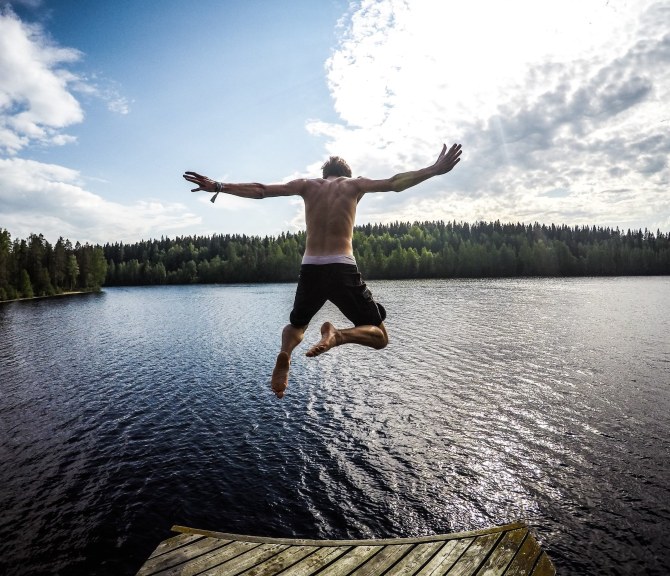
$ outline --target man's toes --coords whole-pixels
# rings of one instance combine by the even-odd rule
[[[287,388],[287,381],[286,380],[282,381],[271,381],[271,388],[272,390],[278,398],[282,398]]]

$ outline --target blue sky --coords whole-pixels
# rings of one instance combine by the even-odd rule
[[[403,220],[492,220],[670,230],[670,32],[670,2],[597,0],[528,1],[372,0],[213,1],[144,0],[140,1],[0,0],[0,226],[19,239],[38,232],[54,243],[60,235],[79,242],[103,243],[196,234],[239,233],[265,236],[304,228],[300,199],[278,198],[255,201],[221,196],[213,206],[207,194],[192,194],[180,174],[191,169],[228,182],[279,182],[318,175],[320,166],[330,153],[345,156],[356,175],[383,177],[433,163],[443,143],[462,142],[464,159],[454,172],[396,195],[370,195],[360,203],[357,223]]]

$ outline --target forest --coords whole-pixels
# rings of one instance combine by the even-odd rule
[[[0,229],[0,301],[17,299],[59,295],[68,292],[82,292],[98,291],[104,283],[107,271],[107,264],[102,247],[76,243],[73,247],[69,240],[65,240],[61,237],[53,246],[41,235],[31,234],[28,239],[12,241],[8,230]]]
[[[357,226],[354,231],[355,257],[365,279],[450,278],[476,278],[530,276],[670,275],[670,234],[645,230],[627,231],[600,227],[488,222],[437,222],[403,222]],[[189,236],[148,240],[127,244],[118,242],[101,246],[74,244],[60,238],[53,247],[40,235],[33,234],[26,240],[11,240],[9,233],[0,228],[0,300],[58,294],[66,291],[97,290],[103,285],[112,286],[208,283],[292,282],[296,280],[306,239],[304,232],[282,234],[275,237],[235,235]]]

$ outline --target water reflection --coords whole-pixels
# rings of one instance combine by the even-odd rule
[[[343,346],[313,360],[303,357],[323,320],[344,321],[331,306],[318,315],[293,359],[288,395],[278,402],[269,389],[269,377],[295,288],[290,285],[113,289],[98,297],[1,306],[0,485],[0,569],[22,565],[29,574],[54,565],[89,574],[133,573],[173,524],[251,534],[336,538],[408,536],[471,529],[522,519],[531,524],[562,572],[597,573],[610,566],[622,573],[653,573],[668,561],[663,526],[668,526],[670,493],[670,353],[663,327],[668,324],[668,279],[628,279],[378,282],[371,286],[388,311],[389,346],[381,351]]]

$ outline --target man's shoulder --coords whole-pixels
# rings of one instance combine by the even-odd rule
[[[356,189],[360,188],[362,182],[366,180],[365,178],[361,177],[356,177],[356,178],[344,176],[340,176],[332,178],[324,179],[319,179],[320,181],[328,184],[334,188],[344,189]]]
[[[328,194],[341,196],[358,196],[361,190],[361,180],[358,178],[350,178],[347,176],[338,176],[329,178],[314,178],[311,182],[309,189],[315,193],[320,193],[327,192]]]
[[[319,180],[321,179],[299,178],[288,181],[284,186],[290,188],[294,193],[302,195],[306,192],[320,187]]]
[[[305,188],[316,190],[318,189],[339,190],[345,190],[357,187],[355,186],[356,179],[343,176],[339,177],[323,178],[313,178],[304,180],[304,184]]]

